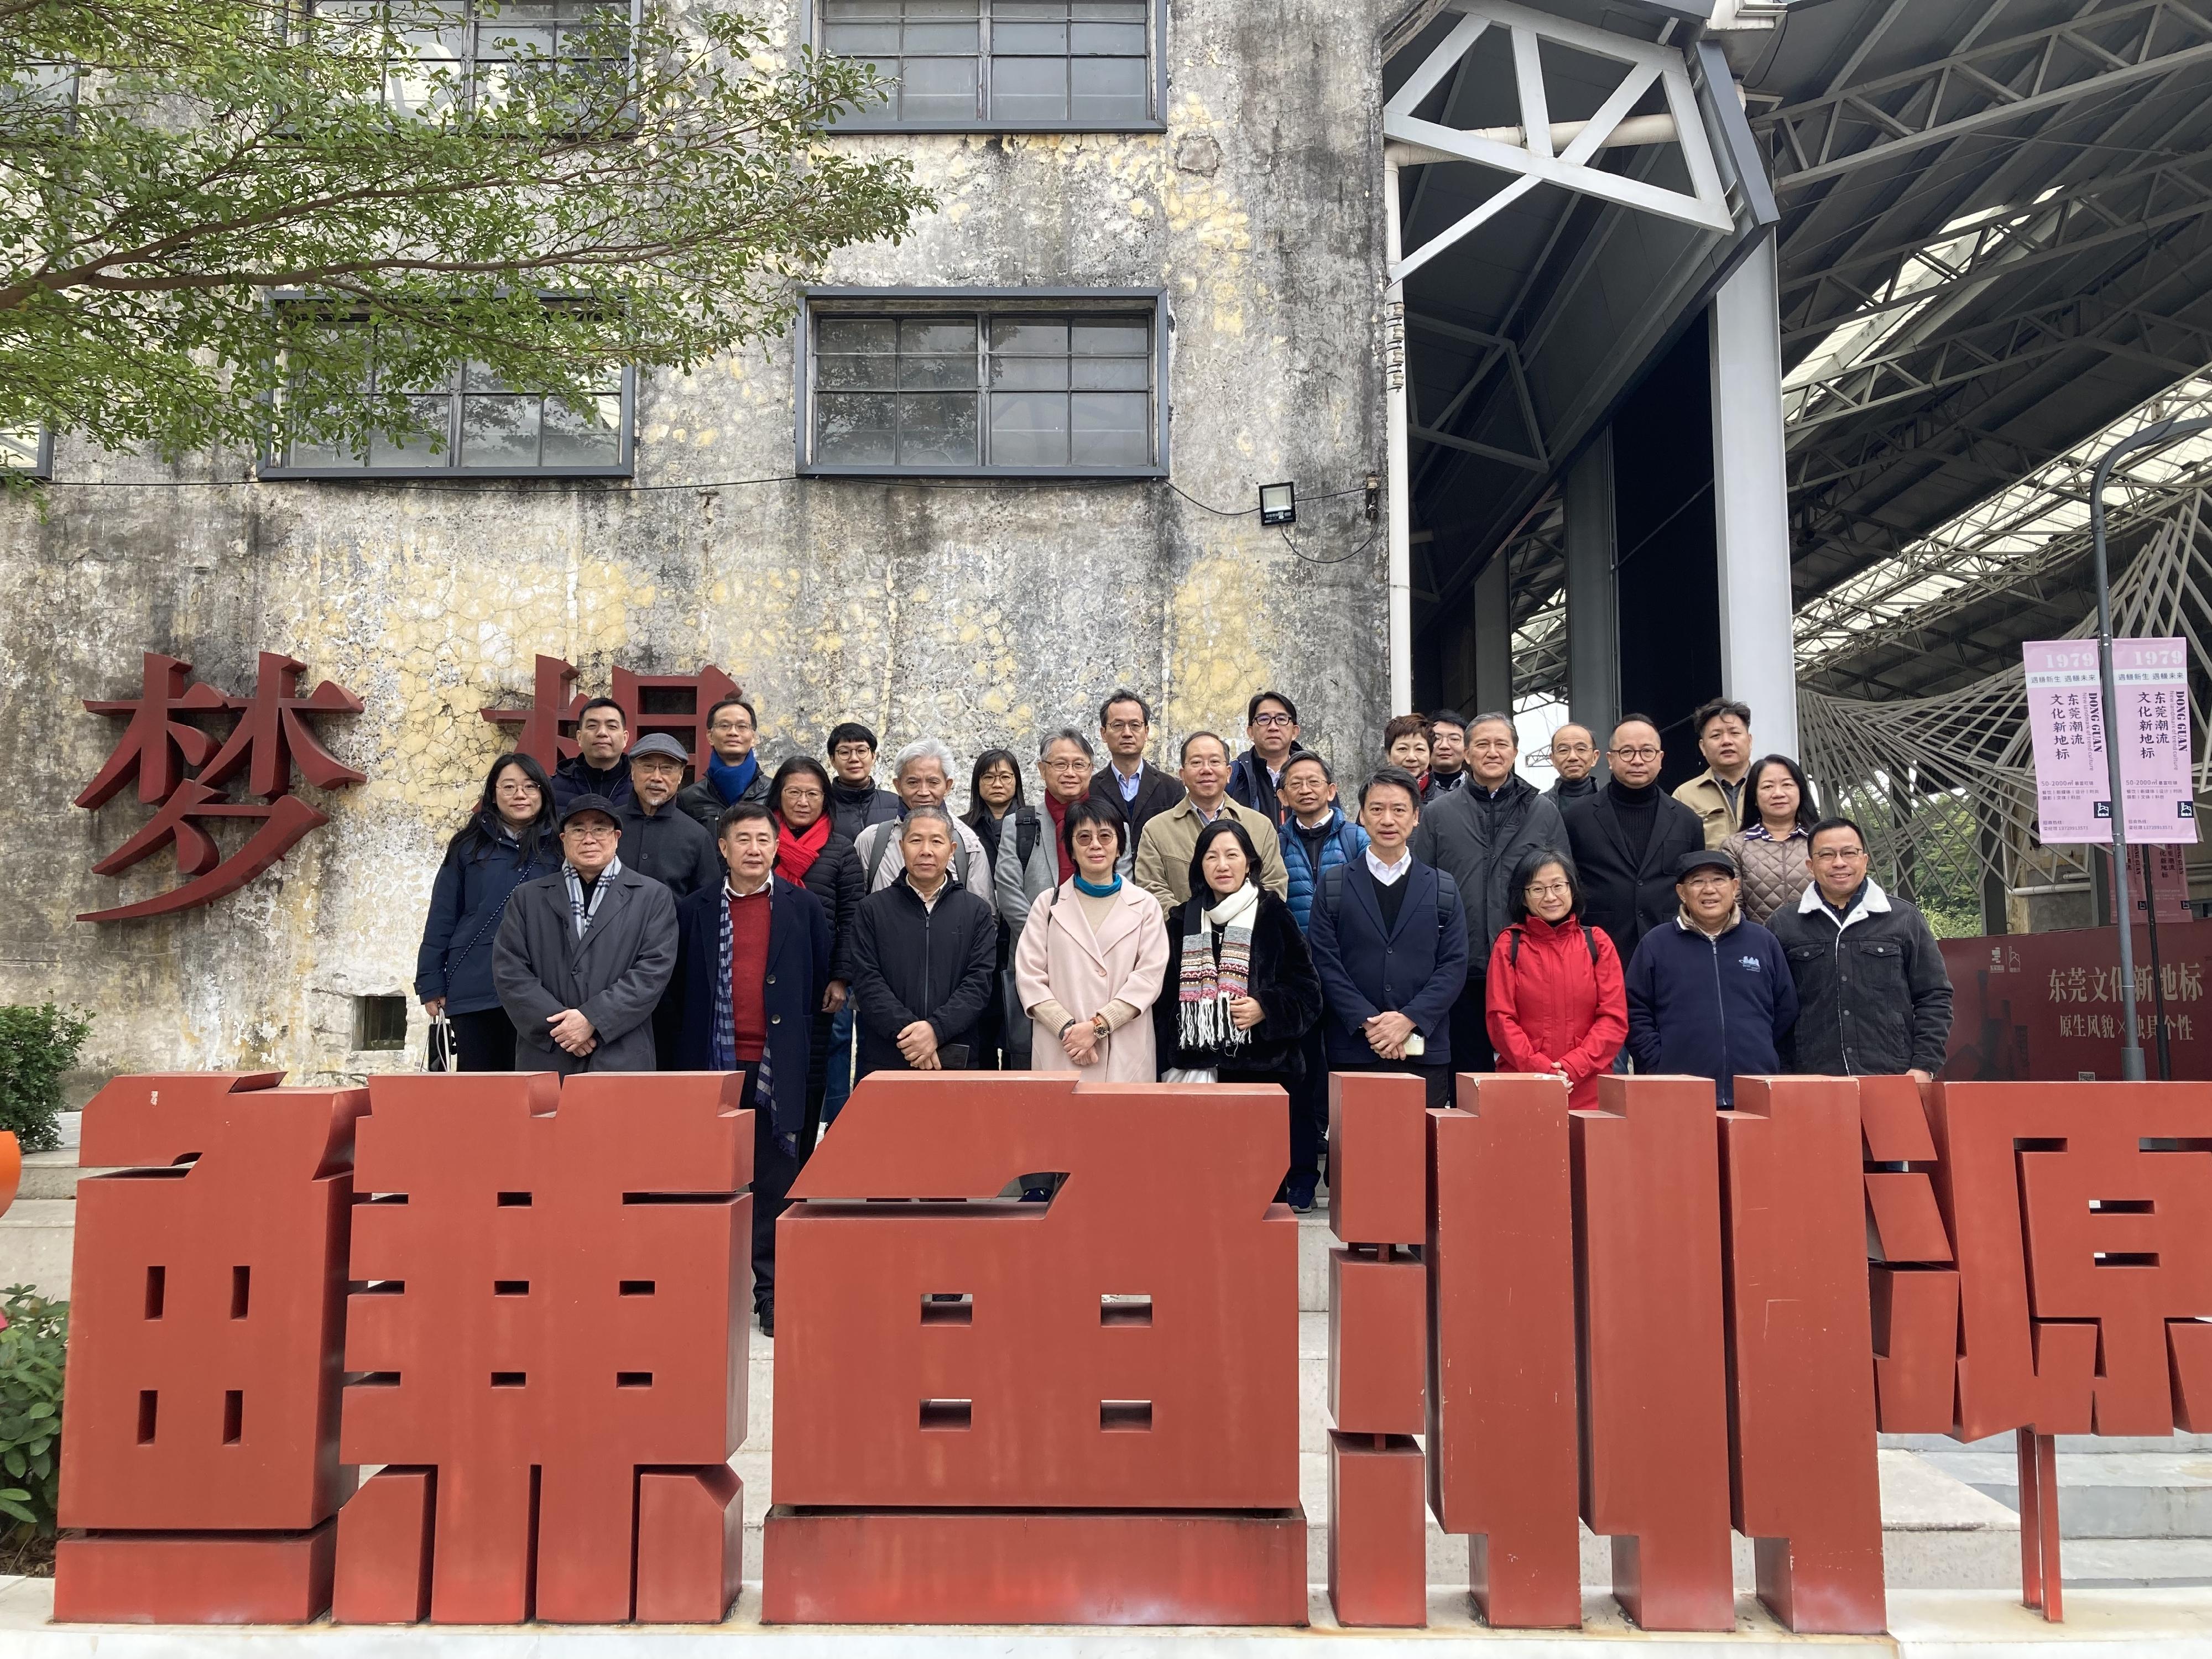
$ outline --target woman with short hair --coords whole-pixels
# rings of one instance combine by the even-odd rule
[[[453,1070],[507,1073],[516,1069],[516,1035],[491,978],[493,948],[508,898],[520,883],[558,870],[562,857],[554,826],[552,787],[540,763],[526,754],[509,751],[494,760],[470,819],[451,839],[435,878],[418,957],[416,988],[428,1016],[450,1020],[454,1039]]]
[[[1741,878],[1741,905],[1746,918],[1764,926],[1775,913],[1797,903],[1811,879],[1809,834],[1819,817],[1809,784],[1796,760],[1776,753],[1754,761],[1747,771],[1742,789],[1744,827],[1727,836],[1722,846],[1735,857]]]
[[[1570,854],[1555,848],[1539,848],[1525,855],[1511,877],[1510,923],[1493,945],[1486,975],[1486,1024],[1497,1054],[1497,1072],[1556,1075],[1569,1084],[1571,1108],[1585,1109],[1597,1105],[1597,1079],[1610,1071],[1627,1035],[1627,1013],[1623,971],[1618,952],[1603,930],[1582,922],[1583,892]]]
[[[1431,727],[1426,717],[1417,713],[1392,718],[1386,726],[1382,738],[1383,757],[1387,764],[1401,769],[1415,778],[1424,800],[1430,792],[1430,765],[1431,752]]]
[[[1015,951],[1018,996],[1032,1020],[1032,1067],[1041,1071],[1078,1070],[1085,1079],[1152,1083],[1158,1078],[1153,1027],[1147,1016],[1160,995],[1170,947],[1158,902],[1116,870],[1127,835],[1127,823],[1116,805],[1086,795],[1066,807],[1062,841],[1074,874],[1033,907]]]

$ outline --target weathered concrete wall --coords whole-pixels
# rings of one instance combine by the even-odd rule
[[[0,720],[15,794],[15,855],[0,875],[0,1000],[63,1000],[95,1011],[89,1068],[282,1066],[305,1080],[414,1061],[351,1051],[354,996],[408,990],[431,873],[501,743],[481,708],[528,701],[535,653],[567,656],[602,691],[616,663],[654,673],[721,664],[757,695],[770,763],[855,715],[897,744],[934,731],[966,761],[997,742],[1030,755],[1039,730],[1069,720],[1091,727],[1099,693],[1123,680],[1158,695],[1167,741],[1201,725],[1237,732],[1250,690],[1278,684],[1299,698],[1310,740],[1344,763],[1364,762],[1385,714],[1383,538],[1346,562],[1304,563],[1254,516],[1217,517],[1161,483],[926,488],[823,479],[731,488],[726,482],[789,472],[793,453],[791,343],[644,383],[635,485],[271,483],[222,488],[141,487],[133,482],[239,478],[238,459],[217,456],[175,472],[60,443],[56,477],[118,487],[55,489],[48,517],[0,507]],[[1154,287],[1170,292],[1174,483],[1216,507],[1249,508],[1261,481],[1299,482],[1302,550],[1333,559],[1370,538],[1359,495],[1315,501],[1382,471],[1376,0],[1176,0],[1169,34],[1170,129],[1164,136],[852,138],[910,153],[942,204],[902,245],[850,250],[827,276],[848,284]],[[167,852],[120,882],[88,872],[145,819],[131,791],[94,814],[70,806],[120,729],[81,710],[80,698],[135,696],[142,649],[191,659],[204,681],[244,694],[259,649],[286,650],[368,701],[362,717],[324,722],[337,753],[370,780],[330,799],[301,786],[334,820],[240,895],[178,918],[94,927],[71,919],[176,884]]]

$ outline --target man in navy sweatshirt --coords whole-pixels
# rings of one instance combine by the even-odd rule
[[[1654,927],[1639,941],[1626,975],[1630,1048],[1638,1073],[1700,1075],[1715,1080],[1718,1108],[1730,1108],[1735,1078],[1778,1072],[1778,1042],[1797,1019],[1798,999],[1784,951],[1773,933],[1741,914],[1739,871],[1728,851],[1714,848],[1685,853],[1676,865],[1678,911],[1673,925]]]

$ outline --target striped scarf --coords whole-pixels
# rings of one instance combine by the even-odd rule
[[[1182,939],[1177,1013],[1179,1044],[1186,1052],[1215,1050],[1248,1042],[1249,1033],[1236,1027],[1231,1016],[1231,1003],[1249,994],[1253,919],[1259,902],[1259,889],[1249,878],[1246,884],[1208,910],[1188,905],[1196,926]],[[1222,937],[1218,963],[1212,938],[1217,930]]]
[[[718,971],[716,975],[712,1027],[712,1070],[736,1071],[738,1064],[734,1050],[733,977],[733,930],[729,903],[737,897],[726,879],[722,890],[722,902],[719,907]],[[756,1069],[754,1109],[766,1113],[773,1122],[775,1105],[769,1053],[766,1043]],[[791,1139],[793,1136],[780,1135],[780,1139]]]
[[[565,880],[576,937],[580,943],[586,938],[590,925],[610,884],[610,878],[620,873],[623,868],[618,855],[608,864],[598,878],[587,904],[583,893],[580,878],[573,865],[563,860],[562,872]]]

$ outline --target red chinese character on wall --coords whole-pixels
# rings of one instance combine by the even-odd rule
[[[722,699],[744,696],[742,686],[711,663],[691,675],[644,675],[617,666],[609,696],[621,708],[632,741],[656,732],[672,736],[686,747],[695,768],[704,768],[708,757],[707,722],[709,710]],[[535,659],[533,703],[528,708],[484,708],[483,719],[514,729],[514,747],[539,762],[549,771],[579,752],[573,733],[588,696],[571,689],[580,672],[565,659],[540,654]]]
[[[234,892],[270,867],[328,816],[290,793],[294,770],[324,789],[363,781],[364,775],[331,757],[308,722],[315,715],[358,714],[364,706],[357,696],[327,680],[303,696],[298,687],[307,665],[278,653],[260,653],[257,684],[251,697],[234,697],[191,680],[191,664],[150,651],[143,654],[141,697],[85,701],[89,712],[125,718],[128,723],[114,750],[75,804],[96,810],[136,778],[139,800],[158,809],[151,820],[93,867],[97,875],[117,876],[167,847],[173,847],[182,884],[148,900],[77,916],[89,921],[132,920],[194,908]],[[255,825],[240,845],[225,856],[207,825],[228,818]],[[203,728],[201,720],[235,714],[235,726],[222,737]],[[230,798],[223,787],[242,774],[247,799]]]

